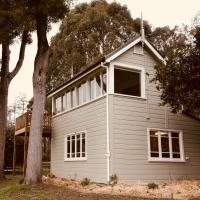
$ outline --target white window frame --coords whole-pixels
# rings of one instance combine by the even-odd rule
[[[103,83],[102,85],[103,79],[102,77],[105,72],[107,75],[107,71],[104,70],[103,72],[102,70],[97,73],[95,73],[87,78],[87,79],[82,81],[82,82],[77,83],[75,86],[70,88],[71,89],[66,89],[65,93],[69,92],[70,90],[70,103],[71,105],[69,109],[67,106],[68,105],[65,105],[66,109],[62,109],[62,111],[58,113],[56,113],[56,107],[55,102],[56,96],[53,96],[52,99],[52,112],[53,118],[61,115],[77,108],[85,105],[95,101],[101,98],[106,96],[107,90],[104,94],[103,91]],[[79,96],[78,87],[83,84],[84,83],[85,83],[86,101],[85,101],[80,104],[79,101]],[[100,94],[98,97],[96,94],[96,86],[97,88],[96,76],[99,76],[100,78]],[[90,84],[91,80],[94,80],[94,86],[93,90],[94,94],[94,96],[91,100],[91,93],[90,95],[91,86]],[[74,100],[73,92],[75,89],[75,98]],[[62,102],[66,104],[67,100],[65,101]],[[64,97],[62,98],[65,98],[65,94]]]
[[[109,93],[122,96],[133,97],[146,99],[145,84],[145,69],[142,67],[137,66],[133,65],[131,65],[119,62],[112,62],[110,65],[110,77],[109,84],[110,88],[109,89]],[[141,95],[139,96],[130,95],[115,93],[114,90],[114,71],[115,67],[117,69],[129,71],[137,71],[140,75],[140,85]]]
[[[87,132],[86,130],[84,131],[75,132],[67,134],[66,135],[64,139],[64,161],[86,161],[87,159]],[[77,149],[76,144],[77,146],[76,141],[76,137],[77,139],[76,135],[81,134],[84,133],[85,135],[85,157],[81,157],[76,157]],[[73,158],[67,158],[67,137],[69,137],[70,136],[75,136],[75,157]],[[80,143],[80,147],[81,146],[80,148],[81,152],[80,150],[80,155],[82,156],[82,143]],[[69,145],[72,145],[72,143],[71,139],[70,142],[71,144]],[[72,146],[69,147],[72,148]],[[81,137],[82,139],[82,134]]]
[[[147,132],[148,150],[148,161],[153,162],[185,162],[184,148],[183,137],[183,131],[181,130],[166,129],[154,128],[147,128]],[[169,136],[169,148],[170,158],[163,158],[161,157],[162,153],[161,142],[160,135],[158,135],[158,140],[159,156],[158,158],[154,157],[151,157],[150,136],[150,132],[151,130],[167,132],[170,133]],[[180,158],[173,158],[172,156],[173,152],[172,151],[172,147],[171,132],[175,132],[179,133],[179,138],[180,154]]]

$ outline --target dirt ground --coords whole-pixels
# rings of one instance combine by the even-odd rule
[[[101,184],[92,183],[88,186],[82,187],[78,181],[70,180],[55,178],[44,178],[42,184],[36,185],[23,185],[18,184],[22,177],[20,176],[8,176],[6,181],[0,181],[0,200],[66,200],[129,200],[136,200],[159,199],[176,199],[185,199],[195,200],[200,199],[200,181],[194,181],[186,184],[186,182],[184,183],[190,192],[186,195],[183,188],[183,181],[181,185],[177,183],[179,189],[177,193],[175,193],[175,188],[173,191],[173,196],[169,193],[169,189],[173,185],[164,185],[164,187],[159,185],[159,188],[154,190],[149,190],[146,185],[139,184],[135,185],[131,184],[131,185],[120,183],[113,187]],[[166,193],[168,193],[168,196],[164,195]],[[163,187],[166,191],[164,193]],[[179,196],[175,195],[179,193]],[[163,194],[160,193],[163,192]]]

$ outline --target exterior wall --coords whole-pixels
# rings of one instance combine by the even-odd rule
[[[142,99],[131,97],[127,97],[120,95],[110,95],[111,102],[112,106],[110,107],[112,115],[110,118],[110,122],[112,125],[111,136],[111,174],[117,174],[120,180],[132,181],[136,180],[149,181],[157,181],[173,179],[183,177],[189,177],[200,178],[200,122],[182,114],[173,114],[165,107],[159,107],[160,100],[159,96],[160,94],[156,89],[155,84],[148,82],[153,78],[154,68],[156,62],[150,54],[145,50],[144,55],[138,55],[133,53],[133,49],[132,48],[113,61],[115,62],[122,63],[146,68],[145,71],[150,76],[146,75],[146,95],[147,99]],[[183,131],[183,139],[185,156],[190,158],[182,163],[168,162],[148,162],[148,151],[147,128],[175,129]]]
[[[106,183],[106,118],[106,100],[105,96],[98,99],[87,104],[74,109],[70,111],[52,118],[52,130],[51,153],[51,173],[58,177],[63,177],[75,179],[82,179],[86,177],[91,179],[91,181],[100,182]],[[86,136],[87,140],[86,146],[87,150],[87,161],[64,161],[64,139],[66,135],[77,131],[83,131],[86,130],[87,132]]]

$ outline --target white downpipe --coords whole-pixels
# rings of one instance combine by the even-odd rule
[[[109,115],[109,70],[108,66],[103,65],[103,63],[101,63],[101,66],[105,68],[106,68],[106,73],[107,77],[106,75],[107,80],[106,83],[107,81],[106,92],[106,134],[107,140],[106,138],[107,144],[107,150],[106,154],[107,162],[107,182],[109,185],[110,181],[110,132]]]

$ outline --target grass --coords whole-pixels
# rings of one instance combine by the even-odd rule
[[[28,185],[20,184],[13,184],[15,185],[10,185],[5,187],[1,189],[0,190],[0,195],[3,194],[10,193],[14,192],[18,190],[22,190],[28,187],[26,186]]]

